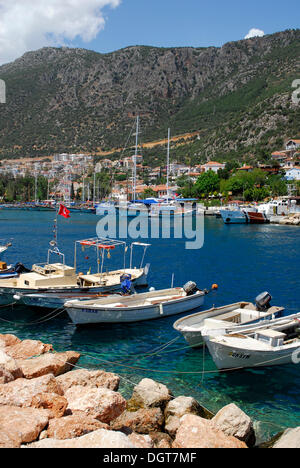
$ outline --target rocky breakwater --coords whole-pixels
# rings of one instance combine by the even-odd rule
[[[287,225],[300,226],[300,213],[294,213],[296,214],[292,214],[285,216],[284,216],[279,220],[279,224],[283,225]]]
[[[0,335],[0,448],[119,448],[129,449],[138,448],[181,449],[188,448],[246,448],[255,446],[255,435],[251,419],[234,404],[228,405],[220,410],[216,415],[210,413],[191,397],[180,396],[175,398],[166,386],[151,379],[143,379],[134,387],[132,395],[127,402],[119,392],[120,376],[100,370],[88,370],[80,368],[77,364],[81,354],[71,351],[55,353],[51,345],[35,340],[21,340],[13,335]],[[276,441],[277,446],[300,444],[299,428],[287,432]]]

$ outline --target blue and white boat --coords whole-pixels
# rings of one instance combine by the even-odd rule
[[[247,217],[245,212],[241,210],[237,209],[238,210],[231,210],[223,209],[225,210],[220,210],[220,214],[225,224],[243,224],[247,223]]]

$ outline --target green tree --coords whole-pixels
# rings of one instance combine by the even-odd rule
[[[209,170],[199,176],[193,188],[193,195],[200,198],[202,194],[209,195],[209,194],[219,190],[220,186],[220,182],[218,174],[217,174],[213,171]]]

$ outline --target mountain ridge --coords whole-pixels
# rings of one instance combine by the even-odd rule
[[[271,35],[228,43],[218,48],[130,46],[114,52],[103,54],[85,49],[47,47],[27,53],[13,62],[0,66],[0,76],[7,84],[7,104],[0,106],[0,158],[11,157],[44,155],[67,151],[104,152],[116,147],[124,147],[133,121],[138,113],[141,117],[142,133],[141,137],[144,142],[164,139],[169,126],[176,135],[200,131],[202,136],[178,150],[178,158],[185,158],[184,151],[193,159],[203,160],[224,155],[224,158],[239,157],[253,158],[256,151],[260,153],[281,144],[279,139],[298,136],[293,133],[299,131],[299,107],[291,103],[292,81],[300,77],[300,29],[280,32]],[[149,151],[149,159],[154,155]]]

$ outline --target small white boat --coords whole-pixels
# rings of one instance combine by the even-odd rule
[[[206,292],[199,290],[194,283],[190,282],[182,288],[172,288],[161,290],[156,290],[129,296],[112,295],[110,297],[85,301],[72,300],[65,303],[66,310],[73,323],[77,325],[103,323],[121,323],[136,322],[166,317],[195,309],[203,305],[204,299]]]
[[[241,326],[273,318],[280,315],[284,310],[284,308],[270,305],[271,296],[265,292],[256,297],[256,305],[250,302],[243,301],[227,305],[221,307],[213,308],[184,317],[176,321],[173,326],[175,330],[179,331],[184,337],[188,344],[192,347],[202,346],[204,342],[203,337],[203,331],[206,334],[219,334],[228,327],[238,330]]]
[[[213,360],[219,370],[280,365],[284,364],[300,362],[300,322],[298,318],[281,327],[270,328],[264,328],[257,330],[251,335],[237,333],[229,335],[219,336],[211,338],[207,337],[205,341]]]

